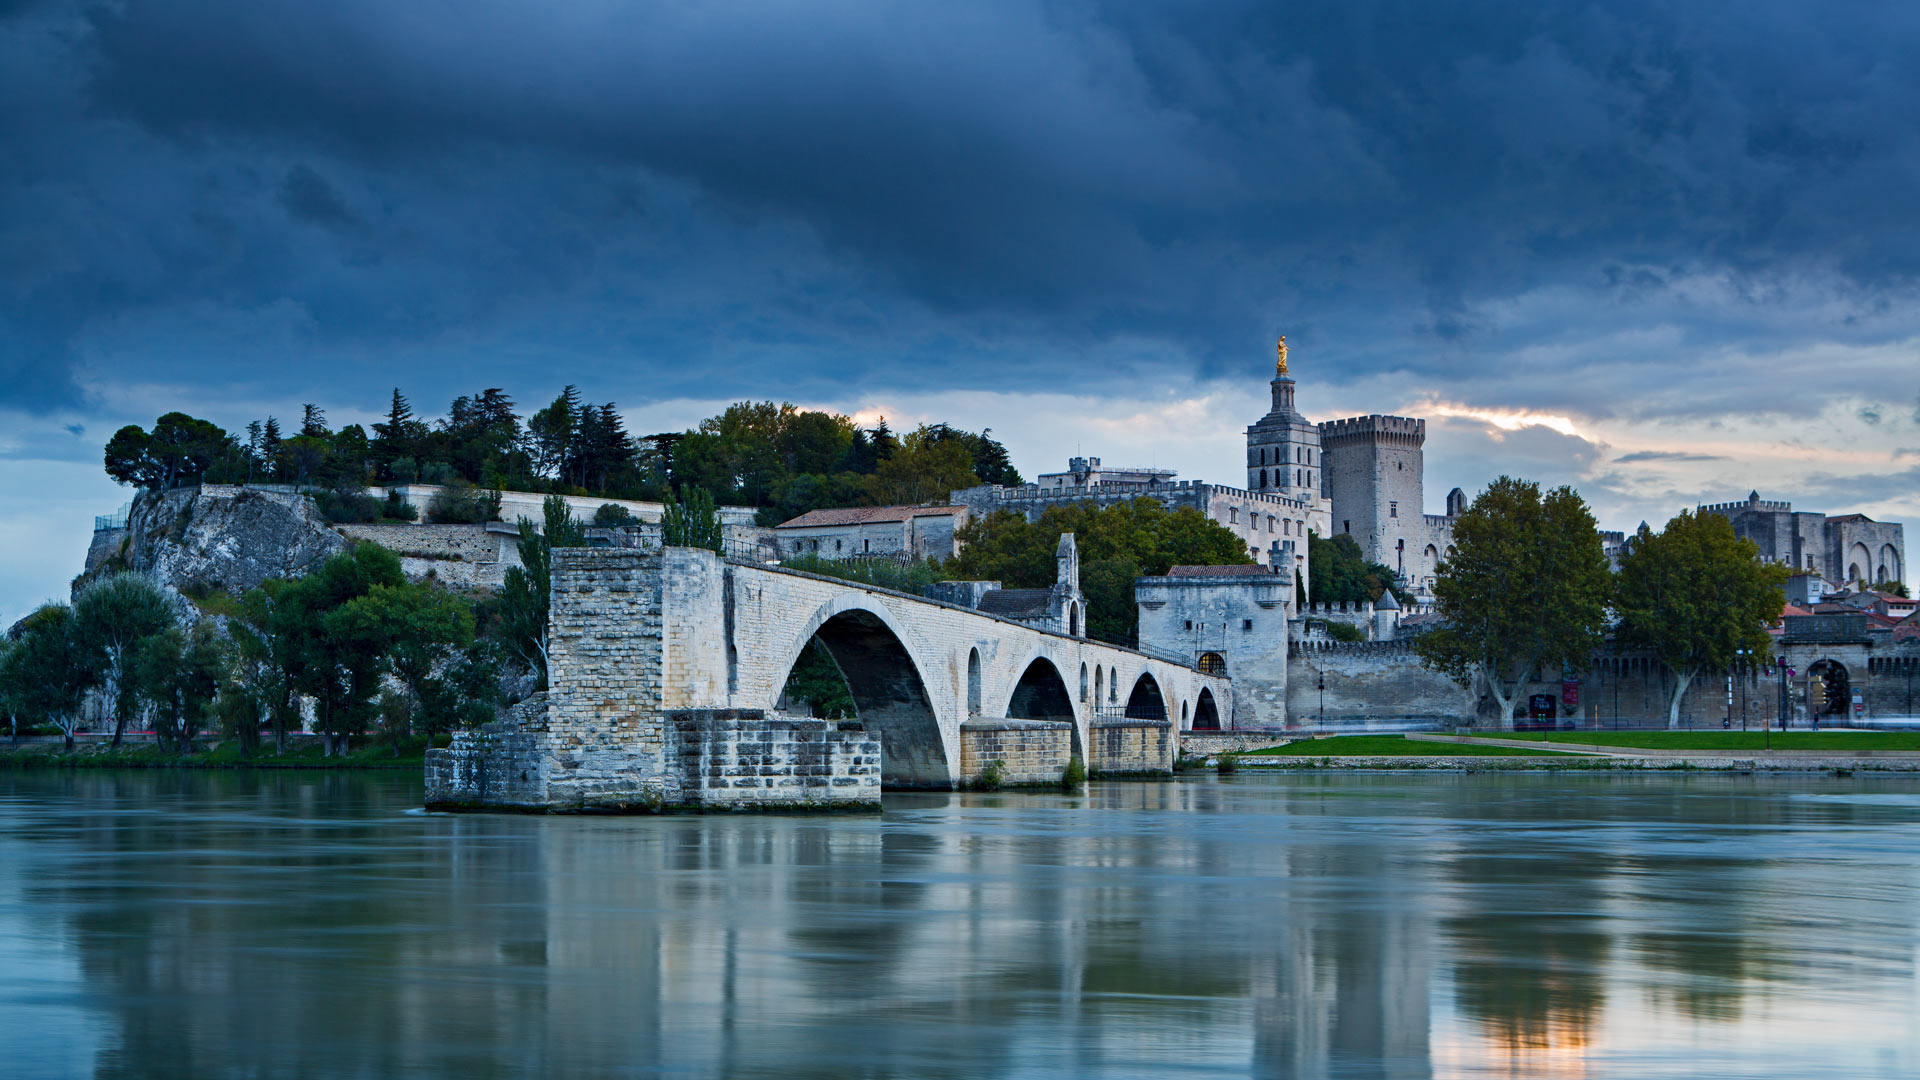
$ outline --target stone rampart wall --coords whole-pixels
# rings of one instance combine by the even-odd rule
[[[1002,768],[1002,783],[1009,785],[1059,784],[1072,755],[1073,727],[1072,723],[1003,719],[973,719],[961,725],[961,778],[966,783],[976,783],[991,762],[999,762]]]
[[[1425,668],[1405,643],[1318,646],[1297,642],[1289,664],[1287,716],[1293,726],[1341,726],[1371,728],[1465,724],[1473,720],[1478,696],[1438,673]],[[1323,712],[1321,681],[1325,684]]]
[[[1302,737],[1274,732],[1218,732],[1188,731],[1181,734],[1180,753],[1193,757],[1211,757],[1224,753],[1239,753],[1283,745]]]
[[[1146,720],[1101,720],[1092,725],[1089,742],[1092,757],[1088,764],[1089,770],[1103,775],[1171,775],[1175,745],[1175,734],[1170,722]]]
[[[435,560],[453,560],[488,564],[502,560],[503,548],[511,548],[518,555],[514,538],[502,533],[489,533],[484,525],[466,524],[374,525],[370,524],[342,524],[334,528],[349,539],[372,542],[397,554]]]

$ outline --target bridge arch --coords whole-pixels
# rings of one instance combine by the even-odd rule
[[[1055,663],[1044,654],[1029,661],[1011,692],[1005,714],[1009,718],[1067,722],[1073,724],[1072,753],[1083,754],[1079,720],[1066,682]]]
[[[1124,714],[1128,719],[1166,720],[1170,714],[1166,698],[1157,681],[1150,672],[1143,672],[1135,681],[1125,707]]]
[[[894,788],[945,788],[953,783],[948,752],[923,665],[908,647],[891,613],[866,593],[847,592],[826,602],[812,615],[786,649],[784,671],[789,673],[810,640],[818,639],[832,657],[846,681],[858,721],[882,740],[882,784]],[[787,681],[784,675],[774,683],[775,701]]]
[[[1220,730],[1220,724],[1217,706],[1209,688],[1203,687],[1199,693],[1194,710],[1191,730]]]

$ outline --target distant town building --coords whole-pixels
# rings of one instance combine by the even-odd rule
[[[1790,502],[1762,500],[1756,490],[1744,501],[1699,506],[1698,512],[1717,514],[1729,518],[1736,534],[1758,544],[1763,559],[1802,571],[1823,575],[1827,580],[1859,583],[1904,582],[1904,532],[1902,524],[1876,521],[1860,513],[1830,517],[1818,512],[1794,511]]]
[[[899,506],[831,508],[812,511],[776,526],[777,545],[782,559],[805,554],[837,559],[878,556],[945,561],[958,553],[958,533],[969,521],[969,508],[963,505]]]

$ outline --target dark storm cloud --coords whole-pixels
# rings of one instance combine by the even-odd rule
[[[72,400],[75,354],[110,368],[140,362],[188,383],[266,341],[276,355],[325,357],[377,384],[396,364],[473,366],[475,379],[612,363],[635,393],[669,393],[698,379],[713,393],[786,393],[835,380],[1022,388],[1108,372],[1239,371],[1277,328],[1325,358],[1334,379],[1396,369],[1445,382],[1511,368],[1487,393],[1588,394],[1597,340],[1623,320],[1656,317],[1677,329],[1650,359],[1675,366],[1704,341],[1765,350],[1816,337],[1869,344],[1917,331],[1904,308],[1920,257],[1909,193],[1920,165],[1915,15],[1902,5],[1430,3],[1140,5],[1121,3],[558,5],[500,0],[130,3],[17,6],[0,31],[0,104],[32,125],[0,119],[0,153],[30,166],[0,177],[3,402],[41,407]],[[1509,302],[1568,289],[1564,315]]]

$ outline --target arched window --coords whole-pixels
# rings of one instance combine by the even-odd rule
[[[1088,667],[1084,662],[1080,665],[1079,682],[1079,700],[1085,703],[1088,699]]]
[[[1104,695],[1104,669],[1096,667],[1094,673],[1094,701],[1097,706]]]
[[[1262,469],[1259,474],[1259,485],[1263,490],[1267,485],[1267,473],[1265,469]]]
[[[978,649],[971,649],[968,662],[967,711],[968,716],[976,716],[980,715],[982,694],[981,685],[981,664]]]
[[[1079,618],[1079,610],[1077,604],[1069,604],[1069,635],[1077,637],[1080,633]]]
[[[1224,658],[1217,652],[1205,652],[1199,658],[1198,667],[1201,672],[1206,674],[1224,676],[1226,672],[1226,664]]]
[[[1118,681],[1117,668],[1110,667],[1108,670],[1108,701],[1111,702],[1117,701],[1117,685]]]

